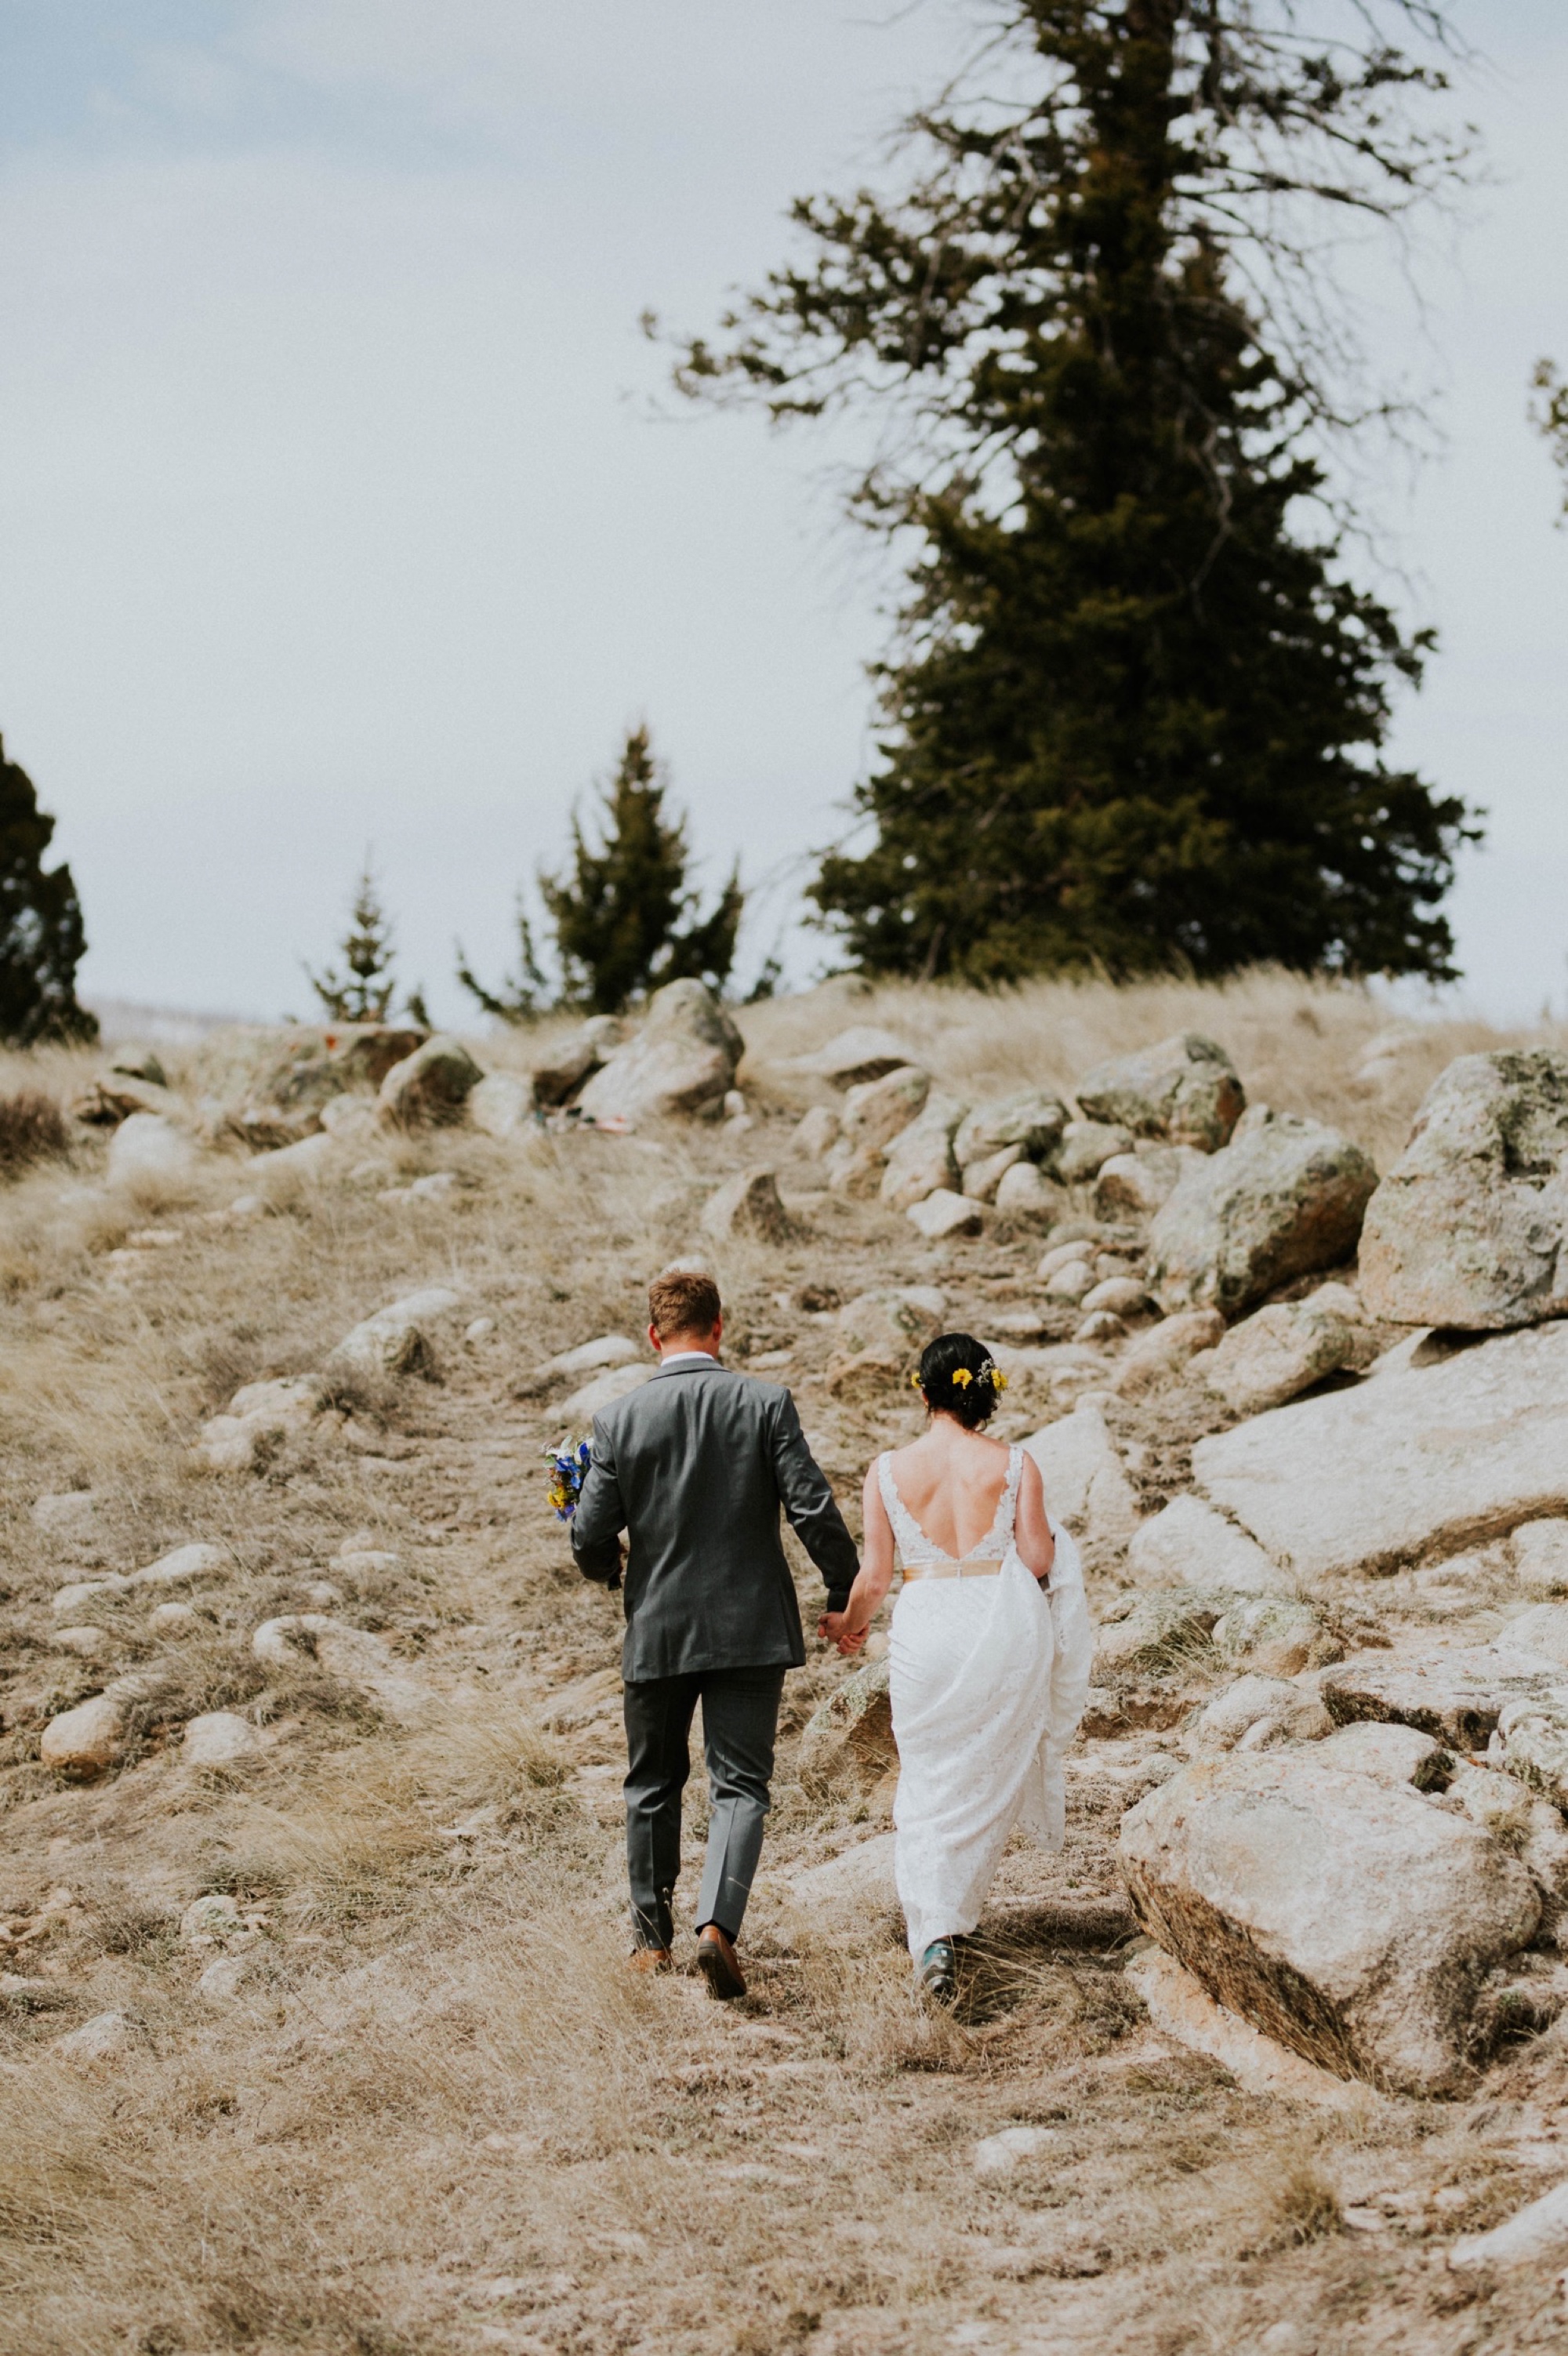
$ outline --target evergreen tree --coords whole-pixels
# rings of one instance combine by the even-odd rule
[[[89,1040],[97,1036],[97,1020],[77,1002],[74,985],[76,970],[86,946],[82,912],[68,864],[46,871],[42,861],[54,835],[55,820],[38,809],[35,787],[24,769],[5,757],[0,739],[0,1039],[16,1047],[53,1040]]]
[[[306,964],[304,969],[328,1017],[338,1022],[381,1023],[387,1021],[396,986],[393,969],[394,944],[392,926],[381,905],[369,853],[351,905],[349,928],[339,945],[341,969],[329,965],[318,975]]]
[[[1444,136],[1412,124],[1408,103],[1444,80],[1390,45],[1379,14],[1441,39],[1442,16],[1419,0],[1362,0],[1363,49],[1297,31],[1305,10],[1287,0],[1002,0],[979,89],[960,82],[907,128],[921,169],[901,196],[801,201],[793,211],[815,252],[727,318],[725,348],[688,346],[677,381],[698,397],[760,400],[777,422],[869,402],[881,421],[880,453],[851,498],[860,521],[918,542],[893,656],[875,669],[886,726],[879,766],[855,796],[875,838],[863,855],[829,854],[812,889],[821,914],[870,969],[993,980],[1097,965],[1119,974],[1176,965],[1212,974],[1263,958],[1303,969],[1451,974],[1452,932],[1438,910],[1472,813],[1382,759],[1394,683],[1418,680],[1428,637],[1405,637],[1386,605],[1348,582],[1316,442],[1336,417],[1337,348],[1305,216],[1317,201],[1386,219],[1442,187],[1462,160]],[[1304,532],[1304,502],[1325,519]]]
[[[514,1025],[527,1023],[549,1004],[549,986],[538,960],[531,923],[521,891],[515,906],[519,939],[519,969],[516,977],[503,976],[497,991],[490,991],[474,974],[460,941],[456,944],[456,979],[461,986],[492,1019]]]
[[[540,889],[553,922],[565,998],[596,1012],[616,1012],[635,998],[676,979],[695,977],[721,989],[732,968],[744,896],[734,871],[711,914],[698,920],[696,894],[688,888],[688,851],[683,821],[668,822],[662,811],[668,779],[653,755],[645,724],[628,733],[616,774],[603,792],[600,842],[591,844],[579,819],[574,818],[572,865],[565,876],[539,875]]]
[[[1568,521],[1568,389],[1553,362],[1544,359],[1538,363],[1532,378],[1533,390],[1543,398],[1530,406],[1530,418],[1549,445],[1553,459],[1565,478],[1560,523]]]

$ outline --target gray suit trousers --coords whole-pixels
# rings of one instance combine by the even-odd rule
[[[785,1671],[783,1665],[706,1669],[625,1684],[623,1699],[629,1763],[626,1783],[628,1857],[635,1942],[639,1946],[668,1948],[673,1933],[672,1897],[680,1868],[682,1794],[690,1771],[689,1735],[697,1700],[702,1700],[710,1811],[705,1866],[697,1905],[696,1928],[714,1922],[733,1940],[739,1933],[762,1845]]]

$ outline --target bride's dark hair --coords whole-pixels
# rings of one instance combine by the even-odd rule
[[[993,1361],[985,1346],[970,1334],[955,1333],[939,1335],[926,1347],[919,1363],[918,1384],[930,1410],[950,1414],[967,1430],[979,1430],[995,1412],[999,1402]]]

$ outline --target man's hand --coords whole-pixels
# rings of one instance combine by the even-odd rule
[[[819,1622],[818,1635],[823,1642],[833,1644],[842,1655],[850,1657],[864,1646],[868,1632],[868,1627],[853,1633],[847,1629],[847,1612],[827,1612]]]

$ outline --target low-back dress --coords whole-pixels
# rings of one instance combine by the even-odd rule
[[[1060,1849],[1065,1837],[1065,1752],[1078,1729],[1089,1687],[1093,1642],[1078,1549],[1069,1534],[1051,1517],[1056,1552],[1046,1590],[1017,1555],[1014,1524],[1026,1451],[1014,1445],[991,1532],[959,1562],[931,1540],[899,1496],[887,1452],[877,1459],[878,1487],[907,1571],[953,1566],[959,1575],[907,1579],[893,1611],[889,1647],[890,1700],[900,1769],[894,1815],[896,1879],[915,1959],[932,1941],[963,1935],[975,1927],[1008,1837],[1019,1826],[1046,1848]],[[1000,1573],[964,1577],[963,1564],[998,1561]]]

